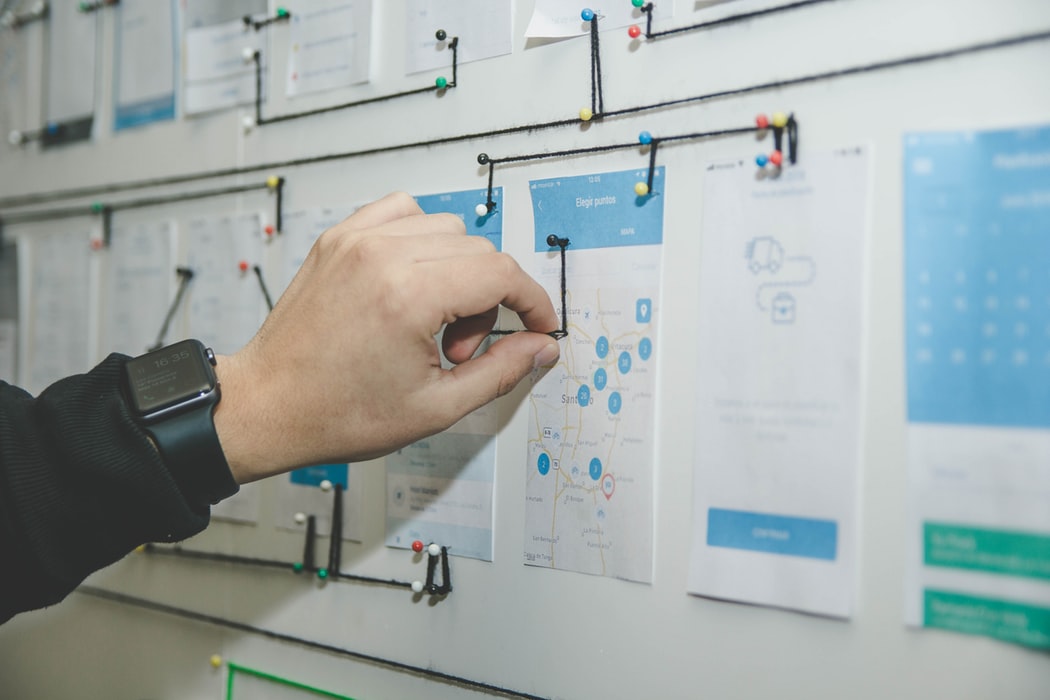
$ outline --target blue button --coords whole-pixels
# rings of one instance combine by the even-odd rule
[[[708,512],[707,544],[711,546],[764,552],[834,561],[836,557],[837,543],[837,523],[832,521],[711,508]]]

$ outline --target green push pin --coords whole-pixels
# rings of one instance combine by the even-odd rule
[[[87,2],[79,2],[79,10],[82,12],[87,12],[91,10],[91,3]]]
[[[324,568],[320,568],[317,572],[317,575],[319,579],[326,579],[328,576],[328,570]]]
[[[291,15],[286,8],[282,7],[278,7],[276,11],[276,16],[279,18],[285,18]]]
[[[641,8],[646,0],[632,0],[632,5],[637,8]]]
[[[439,76],[435,81],[435,84],[438,89],[444,89],[447,87],[448,83],[447,79],[443,76]]]
[[[293,565],[293,569],[297,574],[302,572],[304,568],[304,566],[302,562],[295,562]]]
[[[104,208],[104,204],[100,202],[94,202],[91,206],[91,210],[95,213],[99,213],[103,212]]]

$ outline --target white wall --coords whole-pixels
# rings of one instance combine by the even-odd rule
[[[1050,40],[927,63],[566,127],[278,170],[288,181],[288,209],[363,202],[395,188],[420,193],[484,187],[485,175],[474,159],[479,150],[497,156],[634,140],[639,130],[674,133],[747,125],[758,112],[791,110],[799,117],[802,152],[860,143],[874,147],[874,205],[869,252],[860,570],[857,613],[847,622],[696,598],[684,592],[691,535],[695,352],[701,342],[691,323],[697,295],[701,178],[699,164],[723,156],[753,156],[749,138],[718,139],[661,148],[660,161],[667,169],[662,341],[660,347],[653,584],[645,585],[522,566],[525,407],[522,390],[501,402],[494,562],[453,561],[454,593],[438,605],[414,604],[402,591],[347,584],[320,587],[288,575],[133,556],[90,580],[96,585],[534,694],[554,697],[1045,698],[1050,691],[1047,656],[993,641],[933,631],[907,630],[903,625],[906,480],[902,319],[901,134],[913,131],[1008,127],[1046,122],[1050,109]],[[460,67],[460,86],[443,97],[426,95],[265,127],[242,137],[238,111],[115,134],[109,131],[112,17],[104,19],[103,83],[94,142],[45,152],[0,150],[0,197],[341,152],[572,117],[590,99],[587,38],[529,46],[521,36],[533,5],[523,0],[516,7],[513,55]],[[0,629],[0,695],[6,697],[217,698],[225,681],[207,662],[211,654],[361,698],[473,698],[471,692],[330,655],[75,595],[51,610],[20,616]],[[978,0],[842,0],[819,6],[632,47],[620,29],[601,35],[606,107],[618,109],[1050,29],[1050,4],[1037,0],[991,3]],[[531,249],[528,179],[644,167],[645,156],[626,152],[497,168],[496,183],[506,188],[504,250],[524,258]],[[276,70],[269,113],[415,88],[421,76],[403,77],[403,3],[376,3],[373,82],[367,86],[285,104]],[[412,578],[419,572],[404,553],[383,548],[383,465],[375,463],[366,478],[365,544],[345,546],[343,568],[374,576]],[[257,527],[217,523],[193,543],[196,548],[294,560],[302,543],[265,520]],[[677,0],[674,25],[697,22],[692,1]],[[284,65],[286,33],[274,30],[273,65]],[[274,494],[263,490],[263,513],[270,512]],[[30,117],[41,100],[28,95]]]

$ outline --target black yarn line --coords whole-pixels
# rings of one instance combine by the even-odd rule
[[[190,281],[191,281],[194,275],[193,270],[187,267],[178,266],[174,269],[179,279],[179,284],[174,298],[167,312],[154,344],[148,348],[148,351],[154,351],[162,347],[170,325],[179,306]]]
[[[286,10],[284,15],[274,15],[260,20],[256,20],[249,15],[243,16],[243,21],[246,27],[251,27],[257,32],[268,25],[283,21],[290,21],[292,13]]]
[[[264,297],[265,302],[269,311],[273,310],[274,305],[266,284],[265,283],[260,265],[257,264],[253,266],[253,272],[257,278],[260,289]]]
[[[659,142],[660,144],[661,139],[653,139],[650,145],[649,162],[647,180],[647,193],[652,194],[654,175],[656,167],[656,158]]]
[[[329,557],[328,570],[331,577],[338,579],[340,572],[342,541],[343,511],[343,487],[341,483],[335,483],[333,490],[333,506],[331,516],[331,527],[329,547]]]
[[[313,547],[308,546],[305,550],[301,569],[297,570],[295,564],[283,561],[185,549],[179,546],[171,547],[158,547],[152,544],[146,544],[143,551],[149,554],[157,554],[175,557],[240,565],[246,565],[285,570],[294,573],[316,573],[324,568],[315,565],[314,560]],[[324,569],[332,580],[404,588],[411,588],[412,582],[366,576],[342,571],[335,572]],[[313,542],[313,538],[308,538],[307,543]]]
[[[316,515],[308,515],[307,524],[305,535],[304,549],[302,561],[304,569],[316,572],[315,561],[316,520]]]
[[[568,336],[567,325],[567,296],[566,273],[566,249],[570,242],[568,238],[560,238],[551,233],[547,240],[548,244],[552,247],[556,245],[560,248],[561,267],[560,290],[560,297],[562,312],[562,318],[561,329],[546,333],[552,338],[560,339]],[[511,335],[520,332],[520,330],[500,330],[494,329],[487,335]]]
[[[641,9],[648,14],[646,38],[650,40],[687,32],[707,29],[748,20],[764,16],[777,14],[788,11],[825,3],[839,1],[837,0],[799,0],[795,2],[759,10],[732,15],[717,19],[657,32],[651,32],[653,3],[649,3]]]
[[[253,184],[201,191],[133,200],[101,206],[96,204],[65,208],[13,213],[5,215],[5,223],[30,223],[102,214],[107,210],[112,212],[156,206],[165,204],[248,192],[268,188],[266,184]]]
[[[530,700],[549,700],[546,698],[443,672],[352,650],[326,643],[299,637],[216,616],[87,585],[82,585],[75,590],[82,594],[116,603],[129,605],[152,611],[262,636],[272,640],[294,644],[342,656],[407,673],[432,679],[455,686],[485,691],[497,696]]]
[[[111,0],[107,1],[103,0],[96,0],[90,4],[86,3],[83,3],[78,6],[78,10],[82,13],[92,13],[97,12],[107,7],[112,7],[119,4],[119,0]]]
[[[339,160],[522,133],[529,133],[566,126],[578,126],[580,119],[575,118],[516,126],[346,152],[332,153],[261,164],[149,179],[145,179],[17,196],[0,199],[0,208],[24,206],[55,200],[94,196],[109,193],[180,184],[202,180],[243,175],[261,171],[313,165]],[[623,116],[765,90],[769,90],[912,65],[916,65],[976,53],[1033,43],[1050,39],[1050,30],[1037,32],[925,54],[919,54],[897,59],[797,77],[740,88],[606,112],[603,117]]]
[[[453,37],[449,42],[448,47],[452,52],[452,81],[448,82],[443,89],[435,85],[384,95],[298,112],[290,113],[264,118],[262,114],[262,69],[260,52],[256,51],[253,55],[256,76],[255,107],[255,123],[259,126],[298,119],[360,106],[426,93],[443,91],[457,86],[458,42],[458,37]]]

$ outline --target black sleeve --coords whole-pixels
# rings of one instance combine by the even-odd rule
[[[123,367],[129,358],[113,354],[87,374],[62,379],[35,397],[0,380],[0,623],[21,611],[38,608],[61,600],[90,573],[117,560],[144,542],[180,540],[202,531],[209,522],[209,510],[184,497],[146,433],[133,421],[121,393]]]

